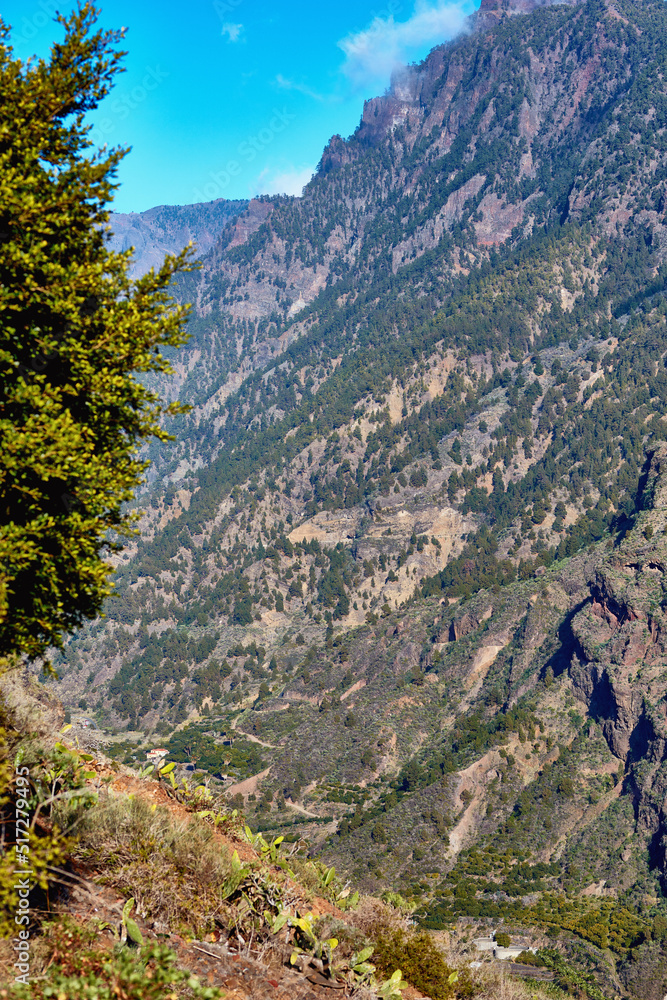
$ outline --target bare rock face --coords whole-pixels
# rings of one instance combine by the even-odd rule
[[[482,0],[476,15],[472,19],[474,26],[478,30],[493,26],[505,15],[528,14],[542,7],[551,6],[554,0]],[[571,5],[581,0],[570,0]]]
[[[336,134],[329,141],[323,152],[318,168],[318,172],[323,176],[333,170],[336,170],[342,167],[347,163],[351,162],[352,158],[348,144],[340,135]],[[365,102],[364,113],[367,105],[372,102]]]
[[[530,231],[534,224],[535,202],[545,194],[538,181],[541,168],[562,146],[586,150],[592,138],[586,110],[592,99],[601,50],[605,45],[603,30],[589,51],[573,44],[567,79],[559,72],[564,53],[537,52],[541,43],[526,37],[526,55],[520,71],[526,95],[510,117],[517,142],[507,173],[527,183],[525,197],[499,187],[489,163],[480,161],[480,168],[469,173],[470,157],[461,158],[460,149],[491,148],[506,132],[510,120],[498,104],[498,93],[516,85],[508,73],[504,41],[493,31],[501,22],[553,4],[536,0],[485,0],[457,39],[434,48],[424,62],[395,71],[387,94],[366,101],[359,126],[348,140],[334,134],[325,147],[316,173],[299,198],[265,197],[251,202],[224,234],[203,267],[197,310],[216,310],[232,324],[246,324],[237,338],[248,337],[249,366],[257,367],[256,350],[272,336],[274,324],[282,339],[276,348],[303,332],[301,312],[317,303],[321,291],[352,271],[359,288],[387,249],[386,239],[376,242],[385,209],[398,196],[415,198],[429,208],[414,219],[408,212],[392,238],[392,271],[430,251],[457,226],[472,218],[478,247],[498,247],[520,230]],[[586,209],[592,195],[583,183],[573,191],[568,210],[575,215]],[[443,265],[455,276],[459,264],[453,259]],[[437,170],[426,169],[428,162],[440,164]]]
[[[493,610],[490,603],[488,607],[480,608],[473,612],[469,610],[459,617],[454,619],[449,628],[449,641],[455,641],[469,634],[477,629],[483,621],[487,620],[491,615]]]
[[[667,525],[667,447],[652,454],[643,491],[643,506],[634,525],[613,554],[598,566],[590,585],[590,597],[572,619],[572,630],[578,646],[570,667],[570,675],[579,697],[587,703],[590,712],[599,721],[612,752],[624,762],[629,787],[633,792],[638,828],[652,834],[656,857],[664,871],[667,854],[667,606],[667,538],[664,533]]]
[[[132,278],[139,278],[152,267],[159,268],[166,254],[180,252],[191,240],[195,246],[198,257],[205,255],[212,247],[229,221],[245,209],[247,202],[218,199],[214,202],[184,206],[159,206],[140,213],[112,213],[110,219],[109,246],[119,253],[133,248],[133,258],[129,273]]]
[[[229,243],[230,247],[238,246],[246,242],[253,233],[256,232],[269,215],[271,211],[272,206],[270,202],[257,199],[253,199],[247,206],[245,210],[236,221],[233,230],[233,235]]]

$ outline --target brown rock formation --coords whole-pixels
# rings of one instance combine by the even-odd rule
[[[616,550],[597,568],[590,587],[590,598],[572,619],[572,630],[578,645],[569,670],[577,695],[587,704],[590,714],[598,719],[612,752],[625,762],[628,785],[633,792],[638,829],[652,834],[656,858],[664,870],[667,858],[667,663],[667,600],[665,519],[667,491],[667,450],[664,446],[651,456],[643,492],[643,506],[633,527]]]

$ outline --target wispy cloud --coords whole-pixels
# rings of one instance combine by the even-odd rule
[[[234,43],[240,41],[244,31],[244,27],[243,24],[229,23],[222,23],[221,33],[224,38],[226,36],[229,42]]]
[[[264,194],[283,194],[301,196],[304,187],[311,179],[315,171],[314,166],[292,167],[274,169],[268,166],[260,173],[253,184],[251,193],[255,195]]]
[[[308,97],[320,102],[326,100],[325,96],[313,90],[308,86],[286,78],[282,74],[278,74],[275,79],[275,83],[278,88],[285,90],[298,92]]]
[[[423,51],[424,47],[438,44],[458,34],[464,27],[465,15],[462,3],[418,0],[413,14],[407,21],[394,21],[393,13],[386,16],[376,16],[367,28],[347,36],[337,43],[346,56],[342,70],[355,87],[363,88],[382,80],[387,81],[394,69],[412,60]]]

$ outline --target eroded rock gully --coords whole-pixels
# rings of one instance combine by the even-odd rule
[[[651,836],[652,862],[660,867],[667,880],[667,615],[667,447],[662,447],[650,457],[642,495],[642,506],[630,531],[610,554],[598,564],[590,584],[590,598],[571,620],[575,647],[569,670],[576,695],[587,704],[590,714],[599,720],[611,751],[624,762],[626,790],[633,795],[638,831]]]

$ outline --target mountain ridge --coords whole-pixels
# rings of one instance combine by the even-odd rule
[[[133,247],[132,261],[128,273],[131,278],[141,277],[152,267],[159,267],[166,254],[177,253],[191,241],[196,242],[197,254],[201,256],[208,252],[215,243],[227,220],[245,209],[248,201],[219,199],[213,202],[184,206],[159,206],[137,213],[110,213],[108,242],[110,249],[121,253]]]
[[[662,467],[666,407],[665,189],[667,174],[664,7],[650,2],[608,4],[590,1],[501,17],[484,8],[481,29],[437,49],[386,97],[367,103],[359,130],[347,141],[334,136],[302,198],[261,198],[226,220],[198,275],[184,275],[176,294],[194,303],[191,344],[177,360],[177,381],[163,388],[194,408],[173,422],[173,452],[154,447],[140,535],[119,561],[106,619],[82,630],[59,665],[66,701],[116,732],[111,746],[128,760],[157,739],[181,762],[196,749],[199,768],[233,788],[231,795],[264,830],[302,831],[361,886],[408,893],[429,927],[448,927],[469,919],[514,921],[561,930],[616,991],[643,997],[632,977],[647,956],[660,965],[664,875],[662,629],[661,511],[641,507]]]

